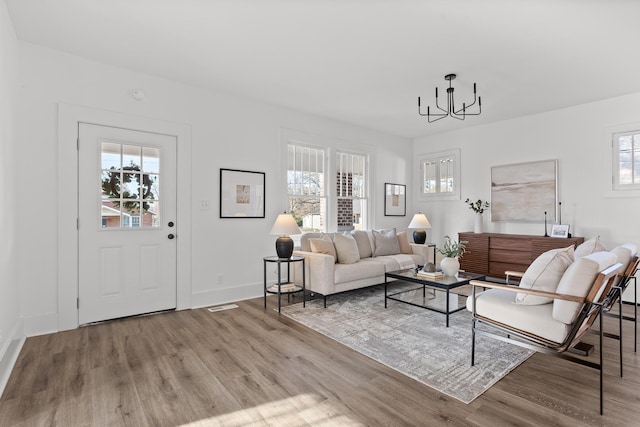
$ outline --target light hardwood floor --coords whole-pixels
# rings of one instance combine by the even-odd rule
[[[233,426],[378,425],[439,426],[592,426],[596,425],[640,426],[640,353],[634,353],[632,339],[625,341],[625,377],[620,379],[616,342],[607,338],[605,350],[605,416],[598,414],[598,371],[537,353],[469,405],[459,402],[343,346],[277,313],[275,297],[270,297],[268,308],[264,310],[262,298],[237,303],[239,308],[213,313],[203,309],[191,310],[118,320],[54,334],[28,338],[0,402],[0,426],[7,426],[195,426],[216,425]],[[625,321],[625,337],[633,337],[633,324]],[[612,319],[606,319],[609,330],[614,324]]]

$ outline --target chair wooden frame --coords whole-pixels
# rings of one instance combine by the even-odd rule
[[[599,363],[577,357],[567,353],[569,349],[579,342],[581,337],[588,331],[604,307],[611,304],[611,299],[615,299],[619,292],[618,283],[620,275],[621,264],[617,263],[599,273],[585,297],[557,293],[481,281],[471,281],[473,302],[472,309],[472,334],[471,365],[475,366],[475,342],[476,334],[485,336],[535,351],[550,354],[563,359],[599,370],[600,374],[600,414],[603,415],[603,356],[602,352],[603,328],[603,316],[599,316],[600,321],[599,342]],[[475,303],[477,296],[476,291],[477,287],[497,289],[534,295],[578,303],[582,306],[565,339],[559,343],[477,314]]]

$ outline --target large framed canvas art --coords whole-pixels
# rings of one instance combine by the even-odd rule
[[[541,223],[545,221],[556,223],[557,191],[557,159],[497,166],[491,167],[491,222],[531,222]]]

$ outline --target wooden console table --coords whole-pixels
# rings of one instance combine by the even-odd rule
[[[552,249],[567,247],[572,244],[576,247],[585,241],[583,237],[559,238],[525,235],[489,233],[460,232],[458,241],[468,241],[466,247],[467,251],[460,260],[461,269],[471,272],[498,278],[504,278],[507,270],[524,272],[531,263],[541,254]]]

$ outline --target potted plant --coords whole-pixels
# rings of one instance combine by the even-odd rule
[[[437,251],[445,257],[441,260],[440,264],[442,271],[445,276],[455,276],[460,268],[459,260],[466,251],[466,241],[455,242],[449,236],[445,236],[444,244],[441,248],[437,248]]]
[[[485,209],[490,208],[490,203],[487,201],[483,201],[480,199],[474,202],[468,198],[464,201],[469,207],[472,210],[476,213],[474,227],[474,233],[482,233],[483,225],[483,220],[482,215]]]

